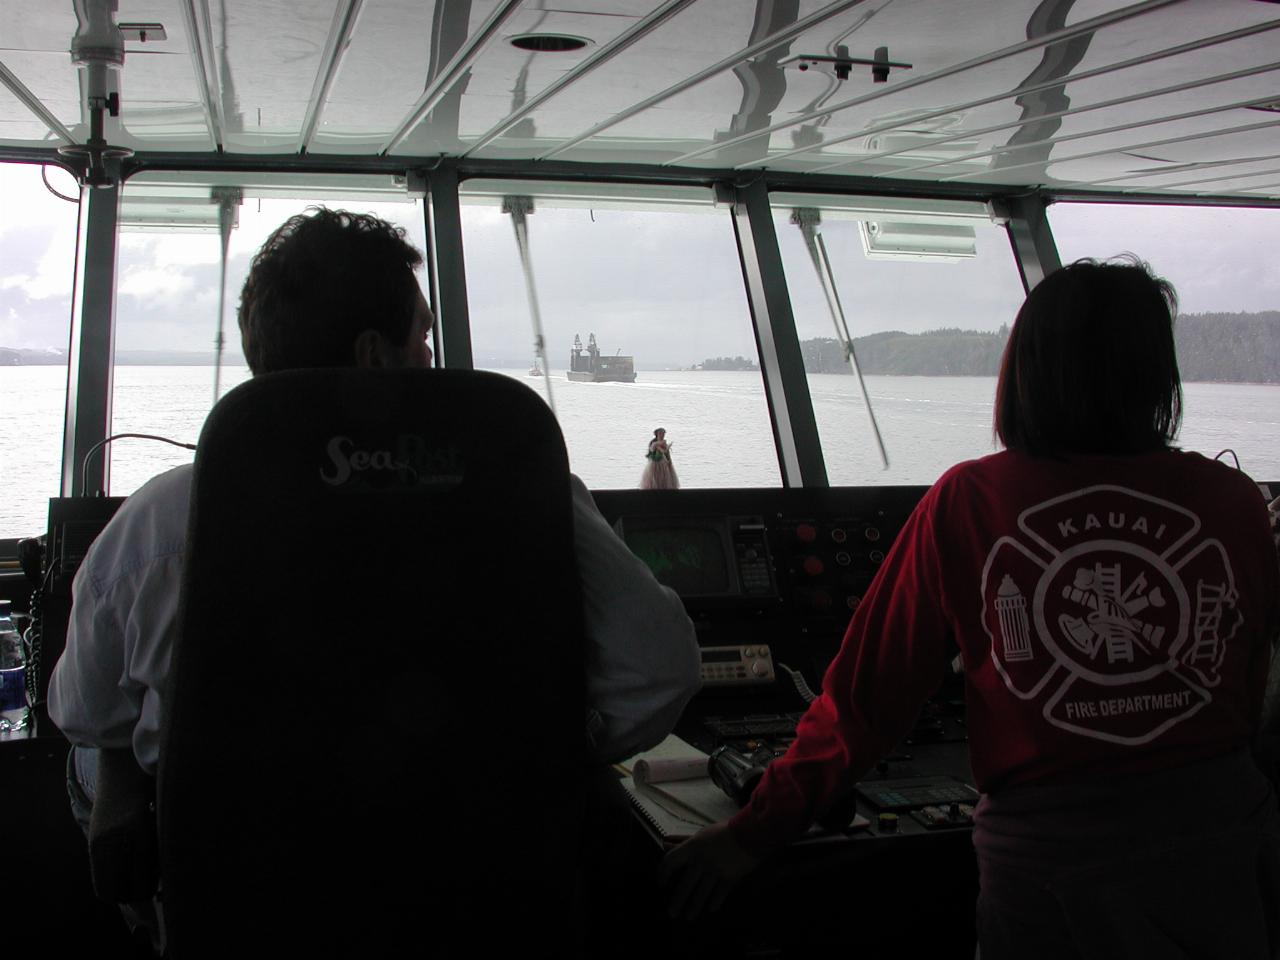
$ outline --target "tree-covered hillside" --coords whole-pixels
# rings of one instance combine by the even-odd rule
[[[959,330],[953,328],[914,334],[892,331],[855,338],[854,347],[862,372],[869,374],[936,376],[993,376],[997,374],[1007,334],[1004,328],[998,334]],[[818,373],[850,373],[841,345],[831,337],[803,341],[801,345],[806,369]]]
[[[1182,378],[1186,381],[1280,383],[1280,310],[1258,313],[1181,315],[1175,323],[1175,335]],[[867,374],[937,376],[996,376],[1009,330],[1004,326],[997,334],[946,328],[919,334],[891,331],[855,338],[854,346],[862,371]],[[850,373],[841,348],[833,338],[817,338],[801,342],[806,371],[817,373]]]
[[[1188,381],[1210,381],[1280,383],[1280,310],[1257,313],[1218,314],[1209,313],[1181,315],[1175,323],[1175,335],[1182,378]]]

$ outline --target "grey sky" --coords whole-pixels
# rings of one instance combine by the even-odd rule
[[[709,207],[694,213],[559,209],[542,202],[529,220],[533,262],[552,366],[563,367],[573,335],[595,332],[604,351],[633,354],[639,366],[687,365],[713,355],[754,355],[754,342],[728,213]],[[1280,210],[1061,205],[1050,210],[1063,260],[1133,251],[1176,284],[1184,312],[1280,310],[1280,271],[1273,259],[1280,242]],[[979,227],[978,258],[951,264],[866,261],[854,223],[832,222],[823,227],[854,336],[888,328],[915,332],[946,326],[993,330],[1012,320],[1022,295],[1006,240],[998,227]],[[0,164],[0,347],[66,348],[77,206],[51,196],[40,181],[39,167]],[[118,349],[209,350],[216,325],[218,246],[216,235],[126,234],[119,254]],[[493,206],[466,206],[463,219],[475,352],[479,361],[528,357],[533,349],[528,307],[509,218]],[[251,255],[272,228],[312,201],[246,200],[231,244],[226,325],[229,343],[235,344],[235,300]],[[777,224],[801,337],[830,336],[831,323],[802,244],[781,210]],[[410,228],[411,240],[422,246],[421,205],[402,203],[373,208]],[[50,180],[65,193],[77,192],[68,175],[50,168]],[[238,350],[230,349],[227,362],[239,362]]]

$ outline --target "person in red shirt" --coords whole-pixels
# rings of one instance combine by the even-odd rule
[[[1260,720],[1268,663],[1280,623],[1280,573],[1259,488],[1238,469],[1172,447],[1181,419],[1181,389],[1173,337],[1176,295],[1142,263],[1080,261],[1052,274],[1032,291],[1018,314],[1003,359],[996,396],[995,429],[1005,451],[953,467],[931,488],[909,519],[858,610],[788,753],[771,764],[745,809],[668,853],[661,870],[673,915],[689,917],[720,906],[738,881],[849,794],[857,780],[904,738],[958,646],[964,664],[971,765],[982,798],[973,817],[980,881],[978,931],[984,960],[1027,957],[1270,957],[1280,934],[1280,820],[1272,788],[1249,754]]]

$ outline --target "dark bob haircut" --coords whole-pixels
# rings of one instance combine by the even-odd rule
[[[1172,285],[1153,275],[1146,263],[1130,255],[1111,262],[1080,260],[1047,276],[1029,295],[1018,314],[1004,352],[995,401],[995,433],[1007,448],[1041,455],[1084,453],[1123,455],[1168,447],[1179,430],[1182,395],[1172,327],[1178,301]]]
[[[419,288],[413,272],[424,262],[421,253],[404,239],[404,230],[374,216],[312,207],[306,213],[293,216],[275,230],[255,256],[241,294],[238,317],[245,357],[254,375],[296,368],[353,366],[354,342],[365,329],[375,329],[398,347],[409,338]]]

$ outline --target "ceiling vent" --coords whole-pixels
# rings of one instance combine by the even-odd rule
[[[511,45],[519,49],[532,52],[553,53],[570,52],[582,49],[591,42],[583,38],[560,34],[540,33],[519,35],[510,40]]]

